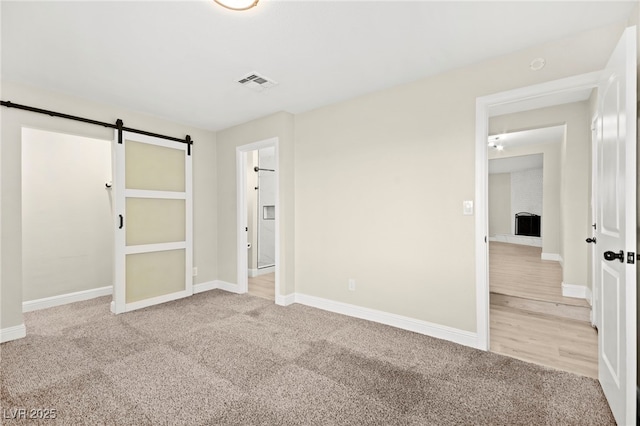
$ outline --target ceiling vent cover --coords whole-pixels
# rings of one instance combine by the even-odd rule
[[[247,74],[238,80],[238,83],[242,84],[242,85],[255,91],[261,92],[278,84],[277,82],[265,76],[255,72],[252,72]]]

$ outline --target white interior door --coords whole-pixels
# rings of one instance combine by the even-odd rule
[[[636,36],[636,27],[626,29],[611,57],[603,74],[601,83],[598,88],[599,118],[596,143],[597,149],[597,208],[596,237],[597,263],[595,283],[598,287],[599,305],[598,337],[599,359],[599,379],[617,423],[621,425],[635,424],[636,397],[636,267],[635,263],[636,239]]]
[[[187,144],[124,131],[120,144],[117,129],[114,144],[114,176],[115,254],[114,301],[111,308],[114,313],[121,313],[192,295],[192,188],[191,159]]]

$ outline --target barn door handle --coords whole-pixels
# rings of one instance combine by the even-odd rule
[[[604,256],[605,260],[610,261],[612,261],[618,258],[620,262],[624,262],[624,252],[621,250],[617,253],[610,251],[608,251],[604,252]]]
[[[120,214],[119,217],[119,229],[122,229],[123,227],[123,215]]]

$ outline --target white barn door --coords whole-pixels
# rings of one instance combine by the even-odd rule
[[[114,301],[111,308],[114,313],[121,313],[192,295],[192,158],[187,144],[123,131],[121,143],[116,129],[114,144],[114,180],[115,272]]]
[[[599,300],[598,317],[599,379],[617,423],[621,425],[635,424],[636,392],[636,219],[636,27],[626,29],[603,73],[598,90],[598,119],[596,130],[597,167],[596,172],[597,197],[596,202],[596,272],[594,280]]]

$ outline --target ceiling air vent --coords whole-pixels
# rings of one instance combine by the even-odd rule
[[[274,86],[278,84],[278,83],[271,79],[263,75],[253,72],[242,77],[242,78],[237,81],[244,86],[259,92],[263,91]]]

